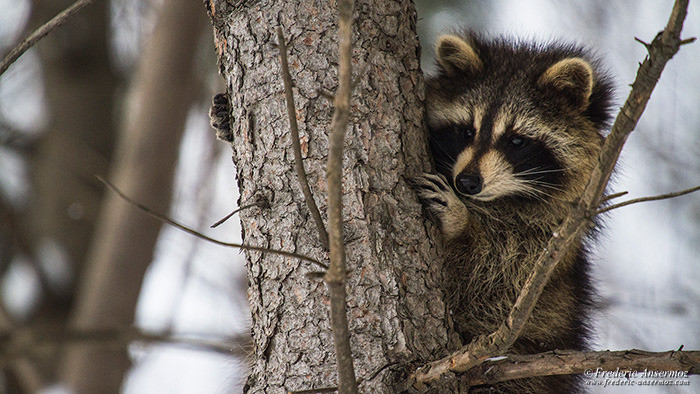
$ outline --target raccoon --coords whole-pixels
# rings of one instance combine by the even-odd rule
[[[608,126],[610,117],[611,83],[590,54],[581,47],[560,44],[540,45],[499,39],[489,40],[471,32],[440,36],[436,45],[437,73],[427,79],[426,110],[430,148],[437,173],[423,175],[416,180],[417,192],[426,209],[438,219],[443,235],[446,254],[444,275],[447,300],[455,327],[465,345],[477,336],[495,331],[508,314],[546,244],[586,185],[604,141],[602,133]],[[593,299],[585,243],[588,237],[583,235],[555,269],[520,337],[509,351],[527,355],[557,349],[584,349],[588,335],[587,318]],[[552,377],[524,379],[501,383],[487,389],[502,392],[578,392],[581,388],[577,376],[564,375]]]

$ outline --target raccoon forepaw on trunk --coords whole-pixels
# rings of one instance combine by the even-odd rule
[[[449,203],[450,198],[449,194],[454,194],[448,184],[444,176],[437,174],[424,173],[424,174],[413,179],[413,186],[421,202],[430,213],[438,214],[445,210]]]
[[[229,96],[225,93],[220,93],[214,96],[212,106],[209,113],[211,126],[217,130],[216,136],[219,139],[229,142],[233,142],[233,135],[230,128],[230,110],[231,108]]]
[[[434,217],[440,221],[441,228],[443,232],[448,238],[458,236],[466,226],[469,214],[464,204],[449,185],[448,181],[443,175],[439,174],[424,173],[424,174],[413,179],[413,187],[419,199],[423,205]]]

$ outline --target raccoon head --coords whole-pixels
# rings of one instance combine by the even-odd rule
[[[584,187],[603,141],[600,131],[605,127],[609,119],[610,83],[597,71],[585,52],[578,47],[557,45],[546,47],[502,41],[487,41],[470,33],[463,35],[446,35],[439,38],[436,47],[438,73],[427,81],[426,108],[431,150],[438,171],[444,175],[460,195],[484,202],[503,197],[515,197],[540,201],[551,197],[567,199]]]

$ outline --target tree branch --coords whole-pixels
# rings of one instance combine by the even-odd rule
[[[623,196],[629,193],[628,191],[624,191],[620,192],[608,195],[602,198],[599,204],[600,205],[619,197]]]
[[[35,364],[27,357],[21,356],[14,359],[12,363],[3,363],[0,356],[0,369],[9,368],[16,377],[22,389],[28,392],[38,392],[47,385]],[[0,305],[0,332],[14,330],[15,326],[12,318],[3,305]],[[0,342],[0,351],[5,348]]]
[[[0,332],[0,367],[12,366],[18,359],[31,358],[43,358],[50,352],[69,345],[90,345],[121,349],[134,342],[169,344],[203,350],[231,356],[247,357],[249,353],[250,339],[248,335],[238,335],[226,340],[210,340],[198,338],[145,332],[133,327],[107,329],[81,330],[62,328],[47,328],[30,327],[10,331]]]
[[[553,234],[527,280],[507,318],[494,333],[487,336],[480,336],[469,344],[449,356],[418,369],[409,378],[409,384],[418,389],[426,389],[427,385],[448,374],[463,372],[483,362],[489,357],[502,354],[515,342],[524,326],[553,270],[575,240],[579,238],[589,224],[591,213],[595,212],[616,161],[627,137],[633,130],[643,111],[667,61],[677,52],[681,44],[680,33],[687,12],[688,0],[676,0],[669,21],[664,31],[657,35],[649,48],[649,55],[639,68],[631,93],[617,117],[600,153],[598,164],[592,173],[586,189],[558,230]]]
[[[314,263],[325,269],[329,269],[326,264],[307,256],[295,253],[278,250],[235,243],[229,243],[214,239],[183,225],[160,213],[155,211],[148,207],[134,200],[125,194],[115,186],[100,176],[95,177],[106,185],[121,197],[125,201],[141,210],[148,215],[190,234],[210,242],[223,246],[263,252],[296,258]]]
[[[339,393],[357,393],[358,389],[356,381],[350,344],[350,335],[347,322],[345,281],[347,275],[345,261],[345,252],[342,234],[342,163],[344,139],[349,119],[352,88],[352,72],[351,68],[352,52],[352,44],[353,0],[338,0],[339,13],[338,30],[339,54],[339,84],[334,99],[335,110],[332,118],[329,142],[330,146],[328,157],[327,172],[328,203],[329,209],[329,224],[330,267],[324,278],[329,288],[331,305],[331,324],[334,340],[339,379],[338,386]]]
[[[55,28],[66,22],[66,20],[75,14],[82,8],[92,2],[94,0],[79,0],[63,11],[29,35],[26,39],[12,49],[0,62],[0,76],[9,68],[9,66],[13,63],[25,52],[40,40],[50,33]]]
[[[253,203],[241,206],[230,213],[226,215],[226,216],[210,226],[210,228],[215,228],[217,227],[229,219],[234,215],[239,212],[246,209],[254,207],[259,207],[263,208],[270,205],[266,198],[261,198],[254,202]]]
[[[700,374],[700,351],[682,351],[650,352],[634,349],[630,350],[585,352],[571,351],[553,351],[530,355],[508,355],[496,361],[489,360],[480,365],[473,368],[466,372],[465,378],[470,386],[490,384],[494,384],[505,381],[529,377],[568,374],[583,374],[590,378],[604,378],[602,372],[615,372],[619,369],[622,379],[628,372],[628,378],[633,378],[636,372],[650,371],[657,372],[683,371],[689,374]]]
[[[653,201],[678,197],[683,195],[692,193],[696,191],[700,190],[700,185],[692,188],[681,191],[670,193],[654,196],[638,198],[629,200],[619,203],[600,209],[594,213],[596,215],[601,214],[609,211],[629,205],[642,202]]]
[[[299,182],[308,208],[314,220],[322,244],[325,250],[329,250],[329,241],[327,232],[324,223],[309,186],[306,172],[303,165],[299,134],[293,93],[292,88],[292,82],[287,59],[287,44],[285,40],[281,26],[277,26],[277,30],[278,44],[281,67],[285,90],[287,109],[290,125],[292,144],[295,160],[295,167]]]

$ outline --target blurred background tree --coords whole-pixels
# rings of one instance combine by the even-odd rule
[[[153,260],[161,225],[115,198],[104,198],[104,188],[94,175],[107,177],[133,196],[153,208],[166,213],[186,202],[188,214],[203,226],[235,205],[230,195],[217,199],[212,196],[218,168],[232,172],[231,163],[224,164],[211,136],[205,113],[217,82],[211,31],[201,2],[154,3],[136,1],[95,1],[33,48],[2,76],[2,135],[0,150],[3,227],[0,233],[4,326],[19,325],[89,329],[131,326],[145,273]],[[57,349],[39,360],[31,360],[36,367],[26,374],[14,368],[5,369],[0,392],[34,391],[60,380],[78,392],[117,392],[132,362],[125,351],[77,346],[66,354]],[[10,49],[19,39],[70,5],[70,1],[29,1],[0,4],[3,11],[2,52]],[[167,309],[164,320],[156,324],[150,318],[150,329],[171,333],[179,331],[177,313],[184,308],[186,280],[209,279],[190,272],[197,245],[189,239],[179,245],[192,250],[184,255],[173,240],[164,248],[179,254],[180,279],[165,297],[171,305],[159,303],[158,309]],[[209,262],[223,281],[199,287],[199,293],[216,293],[229,300],[239,287],[231,271],[216,265],[217,260],[231,262],[231,253],[221,253]],[[193,327],[188,333],[217,334],[214,323]],[[180,184],[188,181],[187,192],[173,192],[173,179],[177,171]],[[229,324],[218,332],[232,332],[237,324]],[[215,201],[221,213],[208,215]],[[231,191],[234,179],[221,182]],[[181,145],[186,128],[188,145]],[[237,319],[245,321],[245,313],[239,313]]]

